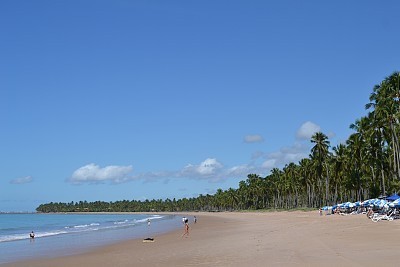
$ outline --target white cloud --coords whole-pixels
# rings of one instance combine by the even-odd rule
[[[296,137],[301,140],[310,140],[313,134],[317,132],[320,132],[321,130],[320,126],[317,125],[309,121],[308,121],[304,123],[303,123],[297,132]]]
[[[203,180],[207,180],[210,182],[217,182],[231,178],[236,177],[246,177],[254,168],[251,166],[245,164],[231,167],[227,168],[215,158],[209,158],[197,165],[190,164],[186,166],[179,172],[177,172],[176,178],[187,178]]]
[[[289,147],[284,147],[282,148],[278,151],[273,152],[266,155],[266,160],[262,163],[261,167],[265,169],[280,168],[284,166],[284,165],[292,162],[297,164],[301,159],[308,157],[309,151],[309,147],[304,144],[300,143],[295,143],[293,146]]]
[[[93,163],[84,166],[74,171],[72,175],[68,180],[68,182],[78,184],[85,183],[89,183],[93,184],[106,182],[121,183],[136,180],[140,180],[146,183],[160,181],[164,181],[164,183],[168,183],[170,179],[179,179],[186,178],[203,180],[207,180],[211,182],[216,182],[225,179],[227,174],[236,174],[244,172],[244,167],[235,167],[226,171],[223,164],[214,158],[208,158],[198,165],[189,164],[182,169],[177,171],[169,171],[147,172],[134,175],[131,174],[133,170],[132,166],[107,166],[102,168]]]
[[[213,183],[222,181],[233,178],[240,178],[245,179],[249,173],[258,174],[262,176],[267,174],[272,169],[276,167],[281,168],[286,164],[292,162],[297,163],[308,155],[309,149],[306,144],[301,143],[297,143],[292,146],[282,148],[278,151],[270,153],[258,153],[258,159],[264,158],[264,162],[256,163],[256,159],[252,163],[226,167],[215,158],[208,158],[198,164],[189,164],[185,166],[180,170],[164,171],[155,171],[136,174],[132,174],[133,170],[132,166],[107,166],[102,168],[95,164],[88,164],[74,171],[69,181],[73,183],[90,183],[92,184],[105,182],[120,183],[132,181],[141,181],[145,183],[152,182],[160,182],[167,183],[172,179],[182,179],[205,180]]]
[[[74,171],[70,179],[69,180],[74,183],[86,183],[84,182],[93,183],[98,183],[108,181],[115,183],[119,183],[124,182],[131,179],[129,175],[133,170],[132,166],[113,166],[113,165],[102,168],[92,163],[79,168]]]
[[[247,176],[254,168],[248,165],[238,165],[240,166],[235,166],[228,169],[226,174],[231,177],[232,176],[238,177],[243,176]]]
[[[10,181],[11,184],[24,184],[29,183],[33,181],[33,178],[31,176],[27,176],[25,177],[17,178]]]
[[[246,135],[244,138],[244,142],[247,143],[259,143],[264,141],[264,138],[260,135]]]
[[[202,175],[208,175],[213,174],[217,172],[222,168],[223,168],[223,165],[220,163],[214,158],[208,158],[200,164],[197,168],[197,172]]]
[[[207,177],[209,176],[218,174],[219,172],[223,167],[223,165],[214,158],[209,158],[204,161],[198,165],[195,165],[189,164],[185,167],[183,169],[180,176],[199,177]]]
[[[276,159],[269,159],[265,161],[262,164],[262,168],[269,169],[274,169],[272,168],[276,167]]]

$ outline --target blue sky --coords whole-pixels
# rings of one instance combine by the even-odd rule
[[[349,125],[366,113],[364,108],[373,87],[393,72],[400,69],[399,1],[134,1],[104,1],[100,0],[74,1],[0,1],[0,159],[0,211],[33,211],[40,203],[81,201],[196,197],[200,194],[212,194],[219,188],[234,188],[252,172],[266,176],[273,167],[281,168],[286,164],[308,156],[311,146],[310,137],[316,130],[327,134],[332,145],[345,141],[351,133]]]

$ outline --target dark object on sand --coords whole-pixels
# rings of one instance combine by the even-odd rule
[[[154,242],[154,238],[146,238],[142,240],[144,241],[142,242]]]

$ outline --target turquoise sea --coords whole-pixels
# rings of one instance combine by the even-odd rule
[[[182,226],[181,219],[174,215],[124,214],[52,214],[31,213],[27,214],[0,214],[0,264],[35,258],[54,257],[81,253],[96,247],[118,242],[123,240],[139,238],[155,237],[156,235],[177,229]],[[33,230],[35,234],[35,239],[30,239],[29,235]],[[147,224],[150,219],[150,225]]]

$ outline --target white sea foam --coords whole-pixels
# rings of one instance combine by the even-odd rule
[[[130,221],[126,220],[123,220],[125,221],[117,221],[113,223],[117,225],[120,224],[125,224]]]
[[[16,234],[10,235],[0,236],[0,242],[6,242],[22,240],[26,239],[30,239],[29,233],[27,234]],[[66,234],[69,232],[65,231],[54,231],[52,232],[36,232],[35,234],[35,238],[46,237],[64,234]]]
[[[89,226],[90,225],[86,224],[84,225],[77,225],[73,227],[75,228],[85,228]]]
[[[164,218],[164,216],[158,215],[153,215],[153,216],[138,220],[133,220],[137,223],[143,223],[148,221],[149,220],[155,220]]]
[[[4,242],[20,240],[27,239],[29,238],[29,235],[25,234],[21,235],[23,234],[17,234],[15,235],[9,235],[1,236],[0,238],[0,242]]]

